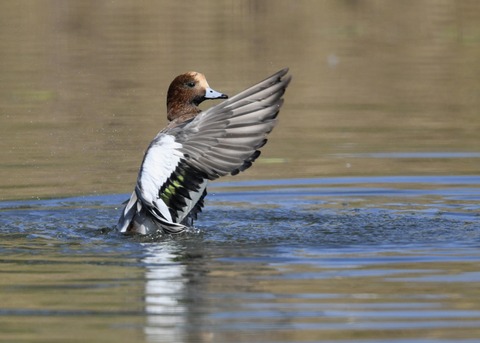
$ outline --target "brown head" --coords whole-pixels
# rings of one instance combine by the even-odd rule
[[[208,84],[204,75],[197,72],[187,72],[187,73],[177,76],[172,82],[169,87],[167,95],[167,117],[169,121],[182,117],[186,119],[193,117],[201,111],[197,106],[206,99],[225,99],[229,96],[211,89]]]

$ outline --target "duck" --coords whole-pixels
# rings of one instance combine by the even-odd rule
[[[178,76],[171,82],[167,94],[167,126],[158,133],[146,149],[138,174],[135,187],[128,201],[126,201],[117,224],[117,230],[123,234],[179,234],[192,228],[204,205],[208,182],[226,175],[235,175],[248,169],[259,156],[261,148],[266,144],[268,135],[278,122],[277,116],[284,101],[283,96],[291,80],[287,67],[232,97],[210,88],[205,76],[198,72],[188,72]],[[198,107],[204,100],[224,99],[224,101],[203,111]]]

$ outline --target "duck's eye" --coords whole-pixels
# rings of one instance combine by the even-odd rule
[[[187,82],[186,85],[190,88],[194,88],[195,86],[195,82],[191,81],[189,82]]]

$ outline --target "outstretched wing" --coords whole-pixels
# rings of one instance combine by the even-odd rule
[[[286,76],[288,69],[283,69],[261,82],[251,87],[231,98],[201,113],[174,133],[177,142],[183,146],[179,149],[185,155],[185,163],[196,170],[203,173],[210,180],[229,174],[234,175],[250,167],[252,163],[260,154],[259,150],[267,141],[267,134],[272,130],[276,123],[276,118],[283,101],[282,97],[291,79],[290,75]]]

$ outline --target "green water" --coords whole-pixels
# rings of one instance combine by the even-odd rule
[[[85,194],[126,193],[132,190],[144,149],[166,122],[165,101],[167,87],[175,76],[189,70],[203,71],[213,88],[232,95],[286,66],[290,67],[294,79],[287,92],[279,123],[256,166],[236,179],[267,179],[293,177],[384,175],[449,175],[478,174],[480,158],[370,158],[364,153],[478,153],[480,148],[479,128],[480,88],[480,6],[474,1],[431,3],[427,1],[379,3],[375,1],[270,1],[184,2],[176,4],[165,2],[14,1],[0,4],[0,103],[0,181],[0,199],[30,199]]]
[[[0,340],[8,342],[338,342],[391,343],[476,342],[480,337],[479,269],[480,69],[480,6],[477,1],[276,1],[20,1],[0,2],[0,290]],[[213,183],[195,230],[180,237],[120,237],[114,229],[122,203],[133,188],[145,147],[165,124],[165,98],[168,85],[175,76],[192,69],[204,73],[213,89],[233,95],[287,65],[293,75],[277,125],[256,164],[245,173]]]
[[[7,342],[95,341],[104,342],[351,342],[473,342],[480,337],[479,250],[480,243],[479,198],[480,181],[478,177],[388,177],[272,180],[268,182],[225,183],[211,188],[207,203],[194,231],[180,236],[162,237],[121,237],[112,226],[120,212],[119,204],[127,195],[83,197],[37,201],[2,202],[0,206],[0,331]]]

